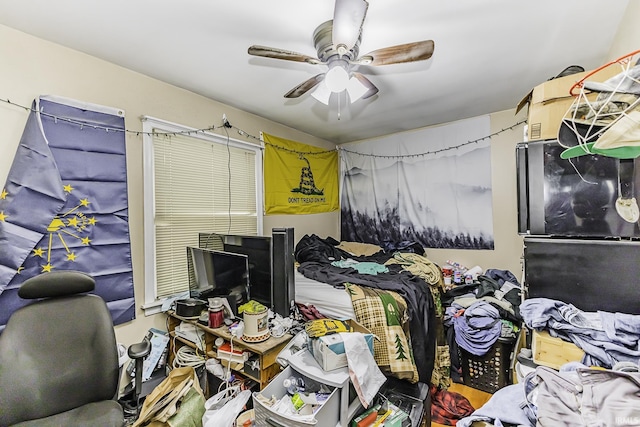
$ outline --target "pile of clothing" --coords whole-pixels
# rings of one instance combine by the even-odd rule
[[[640,316],[622,313],[599,312],[585,312],[568,303],[546,298],[532,298],[523,301],[519,307],[523,322],[529,329],[546,330],[551,335],[573,343],[584,351],[585,355],[582,361],[566,363],[557,370],[544,366],[537,366],[517,384],[509,385],[498,390],[485,405],[457,422],[457,427],[468,427],[477,421],[491,422],[495,425],[541,426],[640,426]]]
[[[522,318],[520,314],[521,292],[520,284],[513,274],[507,270],[489,269],[470,284],[457,286],[445,292],[441,299],[443,305],[445,309],[443,320],[451,357],[451,377],[455,382],[460,380],[461,370],[458,347],[476,356],[482,356],[488,353],[499,338],[516,338]]]
[[[595,426],[640,426],[640,374],[638,366],[632,371],[627,368],[620,370],[591,369],[577,362],[569,362],[558,371],[540,365],[520,383],[506,386],[497,391],[488,402],[469,416],[458,421],[456,427],[469,427],[475,422],[480,421],[489,422],[497,426],[507,425],[551,427],[560,426],[578,427]]]
[[[524,322],[530,329],[547,330],[551,336],[560,338],[573,343],[585,352],[585,356],[582,361],[585,365],[611,368],[619,362],[630,362],[636,365],[640,364],[640,316],[623,313],[612,313],[603,311],[593,312],[585,312],[570,304],[556,300],[544,298],[532,298],[524,301],[520,308]]]

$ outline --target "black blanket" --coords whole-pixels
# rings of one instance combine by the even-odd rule
[[[345,282],[380,289],[394,291],[401,295],[407,302],[410,321],[410,331],[414,357],[421,383],[429,383],[434,365],[436,342],[435,321],[436,323],[434,302],[428,284],[421,278],[406,271],[399,265],[388,265],[389,272],[375,275],[358,273],[356,269],[331,266],[331,262],[346,258],[333,244],[334,240],[321,239],[316,236],[305,236],[296,246],[296,259],[300,264],[298,271],[306,277],[335,286],[344,286]],[[383,263],[390,258],[390,254],[381,253],[368,257],[350,257],[356,261]]]

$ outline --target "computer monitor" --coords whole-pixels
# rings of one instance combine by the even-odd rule
[[[248,300],[249,276],[249,265],[248,256],[242,254],[210,249],[191,247],[187,247],[187,258],[190,295],[196,298],[205,299],[220,296],[236,295],[236,301],[240,303]]]
[[[200,233],[199,238],[199,247],[245,255],[248,259],[249,285],[249,298],[259,302],[268,307],[272,306],[271,297],[271,268],[272,264],[271,251],[271,238],[267,236],[252,236],[234,235],[211,233]]]
[[[271,236],[252,236],[209,233],[199,233],[199,247],[242,254],[248,256],[249,268],[249,298],[263,304],[284,317],[288,316],[295,297],[294,270],[294,228],[274,228]]]

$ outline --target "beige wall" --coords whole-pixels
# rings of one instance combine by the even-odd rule
[[[610,50],[608,57],[609,60],[614,60],[619,58],[622,56],[640,49],[640,25],[638,25],[638,18],[640,15],[640,1],[635,0],[629,1],[626,11]]]
[[[89,56],[30,36],[0,25],[0,98],[28,107],[38,95],[57,95],[86,102],[121,108],[126,112],[126,129],[142,131],[140,116],[146,115],[197,128],[204,128],[220,124],[224,113],[231,123],[251,135],[258,136],[261,131],[325,148],[334,148],[332,144],[309,135],[261,118]],[[140,340],[151,326],[164,329],[164,315],[145,317],[139,307],[144,298],[143,207],[142,136],[127,134],[126,141],[131,244],[133,264],[135,293],[137,305],[135,321],[116,327],[117,341],[127,344]],[[0,182],[5,183],[28,113],[24,109],[0,102]],[[292,218],[284,216],[267,216],[264,221],[264,232],[269,234],[272,227],[296,227],[296,239],[311,233],[335,236],[339,234],[339,212],[325,214],[305,215]],[[237,139],[243,139],[241,135],[230,135]]]

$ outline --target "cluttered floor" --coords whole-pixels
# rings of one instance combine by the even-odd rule
[[[458,383],[452,383],[448,389],[451,393],[458,393],[466,398],[474,409],[480,408],[482,406],[491,398],[492,394]],[[434,421],[431,421],[431,427],[444,427],[450,424],[440,424]]]
[[[323,422],[318,425],[369,426],[448,426],[535,425],[540,418],[547,421],[557,416],[570,417],[594,409],[587,404],[576,409],[566,406],[558,396],[558,384],[570,383],[582,393],[589,381],[604,385],[607,393],[597,392],[606,414],[594,413],[589,415],[606,421],[603,425],[640,425],[637,395],[640,379],[637,350],[640,339],[640,318],[630,315],[584,312],[569,304],[542,298],[521,299],[519,283],[507,270],[488,270],[471,283],[450,288],[441,295],[436,325],[436,353],[431,386],[422,381],[415,384],[392,377],[383,378],[369,408],[363,411],[350,409],[367,389],[350,384],[351,369],[347,349],[351,338],[328,334],[329,324],[333,328],[343,321],[332,319],[307,320],[304,325],[306,349],[292,347],[284,368],[258,393],[244,400],[234,413],[234,421],[238,415],[248,417],[248,425],[266,425],[267,418],[308,415]],[[324,341],[329,349],[330,337],[342,342],[344,359],[338,367],[334,354],[310,349]],[[359,354],[372,358],[371,349],[362,333]],[[294,377],[304,379],[301,393],[297,385],[291,389],[287,383]],[[273,409],[284,405],[293,406],[293,410],[281,413]],[[606,328],[614,328],[621,333],[610,332],[618,341],[608,338]],[[311,412],[303,415],[295,405],[299,403],[301,409],[307,404]],[[372,380],[369,376],[356,377],[358,385]],[[303,395],[314,395],[315,402],[305,402]],[[584,341],[583,331],[590,331],[590,343]],[[632,343],[632,349],[623,346],[622,337]],[[252,409],[245,408],[244,403],[252,403]],[[219,426],[217,417],[210,426]],[[386,416],[390,418],[390,422],[382,424]],[[279,350],[278,358],[287,355]],[[323,392],[326,385],[334,388]],[[538,425],[559,425],[552,422]],[[570,334],[564,339],[559,333]],[[407,390],[408,384],[417,386]],[[582,338],[576,341],[572,334]],[[220,387],[206,387],[215,390]]]

